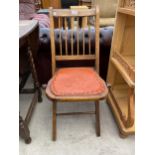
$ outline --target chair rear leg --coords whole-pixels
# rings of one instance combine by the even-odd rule
[[[99,101],[95,101],[95,110],[96,124],[96,132],[97,136],[100,136],[100,112]]]
[[[56,113],[57,105],[56,101],[53,101],[52,114],[52,140],[55,141],[56,141]]]

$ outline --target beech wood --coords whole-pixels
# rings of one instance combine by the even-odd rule
[[[96,8],[88,9],[56,9],[50,8],[49,10],[50,14],[51,30],[51,48],[52,64],[51,62],[52,70],[52,76],[54,75],[57,69],[56,65],[56,61],[60,61],[79,60],[94,60],[95,62],[95,69],[99,74],[99,10],[97,5]],[[48,98],[52,101],[53,101],[52,120],[53,127],[52,134],[52,138],[54,142],[56,139],[56,115],[69,115],[74,113],[56,113],[56,103],[59,101],[64,102],[69,101],[67,102],[88,101],[94,101],[95,103],[95,112],[91,112],[91,114],[94,113],[96,118],[96,130],[97,136],[100,136],[100,128],[99,107],[99,100],[104,99],[106,98],[108,91],[108,90],[104,81],[102,80],[105,90],[103,93],[96,95],[71,96],[57,96],[52,93],[50,88],[51,84],[51,80],[50,80],[47,86],[46,90],[46,94]],[[89,25],[87,26],[83,24],[82,26],[82,30],[83,36],[82,34],[83,40],[82,47],[82,51],[80,51],[79,46],[79,19],[84,20],[91,16],[92,18],[92,16],[96,19],[95,26],[95,31],[96,29],[95,36],[95,46],[96,46],[94,54],[91,54],[91,43],[89,43],[89,51],[85,51],[85,44],[84,29],[85,27],[89,28]],[[61,18],[63,22],[64,20],[65,38],[65,50],[65,54],[56,54],[55,44],[54,25],[54,18]],[[67,31],[69,27],[70,24],[71,26],[71,30],[75,29],[77,32],[77,52],[75,48],[74,50],[73,43],[73,35],[71,31],[71,54],[70,56],[68,52],[67,37]],[[90,112],[76,112],[73,114],[82,114],[89,113],[90,115]],[[77,25],[75,28],[74,24],[74,21],[75,17],[77,20]],[[72,23],[68,24],[68,22],[69,21]],[[85,54],[88,52],[90,54]]]

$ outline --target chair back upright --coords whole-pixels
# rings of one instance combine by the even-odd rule
[[[52,74],[53,76],[56,70],[56,63],[57,61],[61,61],[88,60],[94,60],[95,68],[98,73],[99,73],[99,9],[97,5],[95,8],[87,9],[55,9],[51,8],[49,9],[50,15],[50,21],[51,49],[51,60]],[[91,48],[92,40],[95,40],[95,51],[92,51]],[[84,24],[81,28],[80,25],[80,21],[85,20],[86,17],[87,19],[87,24]],[[89,19],[90,19],[93,18],[95,22],[94,26],[89,25]],[[55,29],[55,23],[56,19],[58,23],[58,29]],[[95,31],[95,36],[91,36],[91,31]],[[56,37],[57,37],[59,45],[56,46],[56,42],[55,41]],[[88,47],[85,47],[86,38],[88,43]],[[60,31],[57,34],[56,31]]]

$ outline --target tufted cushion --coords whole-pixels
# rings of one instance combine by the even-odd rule
[[[70,68],[65,68],[59,69],[53,77],[52,79],[50,88],[52,93],[57,96],[79,96],[98,95],[102,94],[105,90],[106,89],[103,81],[98,75],[93,68],[87,67],[72,67]]]
[[[46,84],[51,77],[51,58],[50,53],[51,55],[50,36],[50,29],[48,28],[41,28],[40,31],[39,36],[40,44],[38,53],[39,65],[37,66],[38,70],[38,74],[39,82],[42,84]],[[113,32],[113,27],[111,26],[108,27],[100,28],[100,72],[100,76],[105,80],[106,78],[108,65],[110,49],[111,45],[111,41]],[[94,65],[94,62],[86,61],[82,61],[70,62],[68,61],[67,63],[63,62],[59,63],[59,67],[66,67],[73,66],[71,67],[84,66],[90,66]],[[57,28],[55,31],[55,39],[56,49],[56,53],[59,54],[60,50],[58,43],[59,43],[59,32],[60,32]],[[95,38],[94,39],[95,32],[92,28],[91,30],[91,46],[92,44],[91,51],[93,52],[95,48],[95,42],[94,44]],[[68,52],[71,53],[71,46],[69,38],[67,41],[68,43]],[[74,41],[74,47],[76,50],[77,43],[77,39],[75,34]],[[88,45],[89,43],[87,38],[85,38],[85,46],[88,50]],[[82,47],[82,38],[80,37],[81,41],[80,39],[80,47]],[[70,32],[68,29],[67,34],[68,32],[68,37],[70,36]],[[61,30],[62,35],[64,35],[64,32]],[[63,44],[63,48],[64,46],[64,40],[62,40]],[[88,32],[84,32],[87,34],[88,34]],[[64,39],[64,36],[61,38]],[[84,36],[87,37],[87,36],[88,35]]]

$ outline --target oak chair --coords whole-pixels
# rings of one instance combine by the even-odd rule
[[[108,90],[104,81],[98,76],[99,70],[99,11],[98,7],[94,7],[96,8],[88,9],[75,10],[71,9],[56,9],[50,8],[51,37],[51,55],[52,79],[48,83],[46,90],[46,94],[49,99],[53,102],[52,115],[52,125],[53,123],[52,138],[54,142],[56,139],[56,116],[59,115],[82,114],[95,114],[96,118],[96,132],[97,136],[100,136],[100,127],[99,104],[99,100],[103,99],[107,96]],[[58,100],[60,102],[94,101],[95,101],[95,111],[87,112],[65,113],[56,113],[57,105]],[[81,61],[84,60],[89,60],[94,61],[94,67],[74,67],[58,68],[56,62],[65,61],[65,62],[70,61]],[[90,18],[95,18],[95,24],[94,29],[96,33],[94,37],[90,34],[92,27],[86,25],[81,28],[79,26],[79,18],[85,21],[85,17]],[[59,30],[59,36],[55,35],[54,23],[54,19],[58,19]],[[85,48],[85,31],[89,31],[88,34],[87,39],[89,39],[89,47]],[[59,37],[59,52],[56,52],[55,37]],[[91,46],[92,41],[91,40],[95,38],[95,51],[91,51]],[[67,42],[67,38],[70,33],[70,38],[71,44],[70,51]],[[77,42],[76,46],[74,43],[74,39],[76,36]],[[62,37],[66,38],[64,43],[62,41]],[[80,37],[82,37],[83,42],[79,42]],[[69,26],[72,29],[68,30]],[[75,21],[77,22],[75,27]],[[65,24],[60,24],[63,22]],[[71,32],[68,34],[69,30]]]
[[[70,9],[75,10],[84,9],[88,9],[88,7],[86,6],[70,6]],[[87,21],[88,23],[87,18],[88,17],[83,17],[82,23],[82,27],[86,27],[87,25]]]

